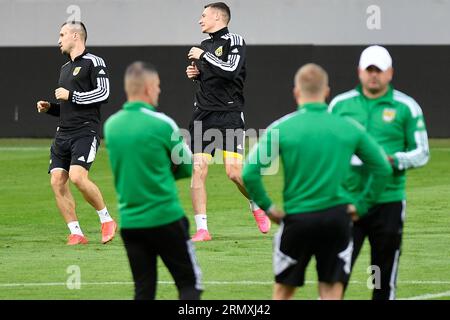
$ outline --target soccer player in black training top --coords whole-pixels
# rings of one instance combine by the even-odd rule
[[[51,185],[55,195],[57,206],[70,230],[67,245],[86,244],[88,241],[80,227],[75,208],[75,202],[69,187],[69,179],[73,182],[89,204],[96,209],[100,219],[102,235],[102,243],[107,243],[113,239],[117,227],[116,223],[109,214],[101,193],[97,186],[88,177],[88,171],[94,160],[99,146],[100,105],[108,100],[110,89],[107,69],[103,59],[87,52],[85,45],[87,37],[87,32],[83,22],[65,22],[61,28],[58,42],[61,52],[71,59],[62,66],[58,83],[58,87],[55,91],[55,97],[58,102],[38,101],[37,106],[38,112],[43,112],[60,118],[54,141],[51,148],[49,171],[51,175]]]
[[[198,89],[195,96],[194,111],[190,125],[191,145],[194,161],[191,189],[193,208],[198,232],[193,236],[192,241],[208,241],[212,239],[207,228],[206,212],[207,208],[206,181],[208,170],[208,164],[215,152],[216,148],[222,150],[226,174],[236,185],[241,193],[250,201],[250,206],[259,229],[263,233],[267,233],[270,228],[270,221],[263,211],[250,198],[243,185],[241,175],[245,140],[243,108],[244,104],[243,88],[246,75],[246,46],[243,38],[239,35],[229,32],[227,26],[231,18],[230,9],[225,3],[219,2],[206,5],[199,22],[203,33],[208,33],[210,37],[202,42],[200,48],[192,47],[187,55],[191,62],[186,71],[187,77],[198,83]]]

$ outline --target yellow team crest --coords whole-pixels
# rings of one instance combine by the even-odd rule
[[[218,57],[222,56],[223,52],[223,47],[221,46],[215,50],[215,55]]]
[[[396,114],[396,110],[395,109],[391,109],[387,108],[383,110],[383,120],[386,122],[392,122],[395,118]]]
[[[79,72],[81,68],[82,67],[76,67],[73,72],[73,76],[76,76]]]

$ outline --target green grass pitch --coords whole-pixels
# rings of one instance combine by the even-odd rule
[[[69,247],[65,245],[68,230],[56,208],[47,173],[50,140],[2,139],[0,143],[0,288],[0,299],[133,299],[133,284],[124,248],[119,236],[112,243],[105,245],[100,244],[100,226],[97,214],[82,198],[78,191],[73,187],[80,224],[91,243],[85,246]],[[273,236],[278,227],[274,226],[268,235],[260,234],[250,212],[246,201],[231,182],[227,180],[223,166],[214,165],[210,167],[208,182],[208,225],[214,239],[210,242],[196,244],[197,256],[202,270],[205,290],[202,299],[270,299],[273,280],[271,258]],[[399,271],[397,298],[416,297],[442,299],[450,299],[450,170],[450,140],[431,140],[431,159],[426,167],[409,171],[407,213]],[[102,145],[90,174],[91,178],[101,189],[111,213],[114,217],[118,216],[112,178],[105,149]],[[371,294],[366,285],[368,277],[366,270],[369,263],[368,246],[366,242],[353,273],[346,299],[369,299]],[[160,260],[157,299],[177,299],[177,293],[171,278]],[[317,299],[315,264],[312,260],[308,269],[306,285],[295,293],[297,299]],[[195,228],[190,201],[189,180],[178,182],[180,198],[191,223],[191,234]],[[266,185],[276,203],[281,206],[282,177],[278,175],[265,178]],[[66,284],[70,275],[67,271],[70,266],[78,266],[81,272],[81,289],[69,289]]]

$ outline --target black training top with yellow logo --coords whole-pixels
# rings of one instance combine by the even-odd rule
[[[79,56],[63,65],[61,68],[58,86],[69,90],[69,99],[66,101],[61,100],[56,103],[51,103],[51,108],[47,111],[48,114],[60,117],[59,128],[60,131],[89,130],[94,130],[98,132],[100,120],[100,108],[101,104],[106,103],[109,96],[110,87],[106,65],[103,59],[85,51]]]
[[[210,35],[210,38],[205,40],[201,43],[201,48],[205,51],[200,57],[196,64],[201,74],[195,79],[199,86],[195,98],[195,106],[203,110],[222,111],[243,111],[245,101],[243,93],[246,74],[246,45],[244,39],[239,35],[230,33],[226,27]]]

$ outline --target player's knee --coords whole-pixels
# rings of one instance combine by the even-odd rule
[[[288,300],[292,298],[295,292],[296,288],[294,287],[288,286],[277,283],[274,285],[273,294],[273,299],[276,300]]]
[[[80,187],[82,187],[85,183],[87,179],[85,176],[77,173],[70,173],[70,175],[69,176],[72,183],[79,188]]]
[[[62,189],[66,183],[67,181],[67,176],[62,173],[58,173],[52,173],[50,183],[53,189],[53,190],[58,191]]]
[[[232,168],[227,169],[226,172],[227,175],[230,180],[236,183],[240,183],[242,182],[241,171],[240,169],[232,167]]]
[[[344,284],[341,282],[328,283],[320,282],[319,285],[320,300],[339,300],[343,298],[343,290]]]
[[[208,164],[206,163],[196,163],[193,165],[193,169],[192,174],[194,179],[200,179],[204,180],[206,178],[207,172],[207,168]]]

